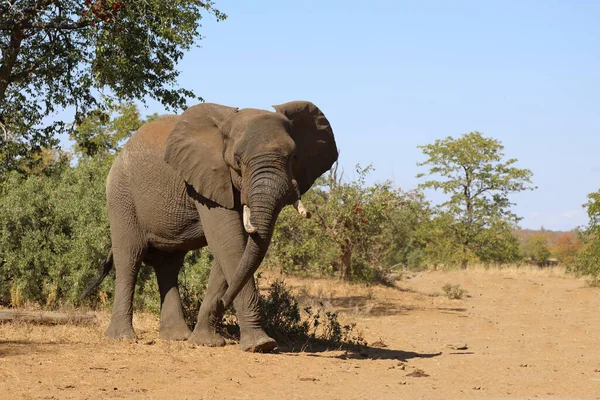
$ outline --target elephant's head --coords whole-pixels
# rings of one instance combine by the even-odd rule
[[[243,209],[243,225],[250,236],[237,273],[222,300],[226,308],[261,263],[269,245],[276,219],[281,209],[287,204],[294,204],[300,213],[306,216],[307,212],[299,201],[302,194],[307,191],[318,177],[330,168],[337,159],[338,154],[331,126],[321,111],[311,102],[296,101],[274,106],[276,113],[263,110],[234,108],[206,103],[191,107],[184,112],[168,138],[165,159],[200,196],[223,207],[233,209],[238,208]]]

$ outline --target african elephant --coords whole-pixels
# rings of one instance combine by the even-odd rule
[[[133,134],[115,160],[107,179],[107,199],[112,246],[102,274],[95,284],[100,283],[114,265],[116,272],[115,296],[110,325],[105,333],[111,338],[136,338],[132,323],[134,288],[141,263],[152,265],[156,274],[161,298],[160,333],[161,338],[177,340],[187,339],[195,344],[221,346],[226,343],[214,328],[233,301],[240,326],[240,346],[245,351],[271,351],[277,344],[263,331],[254,276],[267,251],[278,214],[285,205],[293,204],[302,215],[308,215],[300,200],[301,195],[337,160],[338,153],[332,129],[324,114],[311,102],[296,101],[274,106],[275,112],[256,109],[242,109],[207,103],[192,106],[179,115],[167,115],[145,125]],[[178,275],[186,252],[207,245],[214,257],[205,298],[202,302],[194,331],[190,331],[184,320],[178,285]]]

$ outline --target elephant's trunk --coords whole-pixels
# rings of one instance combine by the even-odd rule
[[[289,179],[286,175],[283,162],[273,161],[267,162],[262,162],[258,165],[249,165],[250,175],[248,197],[248,208],[244,214],[244,226],[247,231],[253,231],[249,236],[245,250],[235,275],[228,284],[228,288],[222,299],[224,309],[229,307],[237,294],[256,271],[263,259],[269,246],[277,217],[284,203],[284,200],[289,192]]]

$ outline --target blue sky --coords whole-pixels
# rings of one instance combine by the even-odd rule
[[[340,163],[350,178],[355,164],[375,166],[371,181],[389,179],[405,190],[418,185],[416,163],[424,158],[416,145],[476,130],[503,142],[507,156],[519,158],[518,166],[532,169],[537,190],[513,196],[516,212],[524,218],[521,224],[524,228],[571,229],[588,221],[582,206],[588,193],[600,189],[600,2],[596,1],[337,1],[239,1],[217,0],[217,7],[230,16],[225,22],[216,23],[212,17],[203,19],[201,47],[189,52],[180,64],[180,85],[193,90],[207,101],[242,107],[268,108],[272,105],[298,99],[310,100],[322,109],[332,124],[340,151]],[[149,101],[147,113],[164,111],[160,105]]]

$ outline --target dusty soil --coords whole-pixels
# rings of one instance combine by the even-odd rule
[[[246,399],[320,398],[337,399],[451,399],[474,398],[510,399],[600,399],[600,289],[588,288],[583,280],[565,277],[558,271],[513,270],[499,271],[425,272],[399,282],[392,288],[341,284],[330,280],[303,280],[287,278],[286,282],[309,302],[321,302],[328,309],[340,311],[344,322],[357,322],[370,346],[363,352],[328,351],[294,352],[281,350],[273,354],[243,354],[234,343],[224,348],[192,348],[184,342],[165,342],[157,339],[157,320],[151,315],[136,316],[134,323],[140,338],[139,342],[109,341],[102,337],[108,321],[108,314],[99,313],[99,323],[93,326],[38,326],[24,323],[0,325],[0,397],[8,399],[27,398],[65,399],[140,398],[214,399],[223,398]],[[471,296],[456,301],[437,295],[445,283],[460,284]]]

